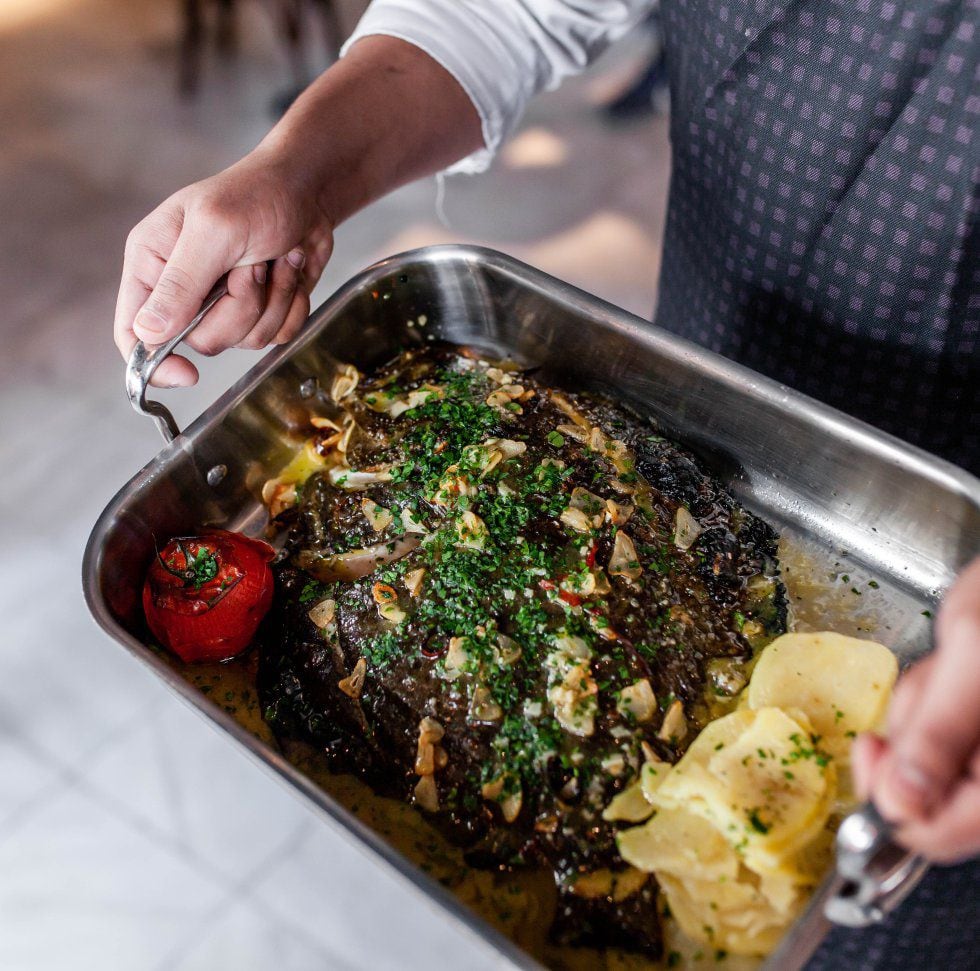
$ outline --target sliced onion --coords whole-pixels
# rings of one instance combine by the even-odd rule
[[[384,543],[343,553],[324,556],[311,550],[301,550],[296,557],[299,567],[322,582],[351,581],[367,576],[384,564],[395,562],[413,551],[421,543],[417,536],[405,536],[391,543]]]
[[[390,466],[371,471],[357,471],[339,466],[334,466],[329,470],[328,477],[333,486],[346,490],[355,490],[379,483],[389,482],[392,478]]]

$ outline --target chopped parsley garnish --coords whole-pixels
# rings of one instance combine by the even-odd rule
[[[767,834],[772,827],[760,818],[758,809],[753,809],[748,812],[750,826],[755,831],[763,835]]]

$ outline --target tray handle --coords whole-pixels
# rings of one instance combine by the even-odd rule
[[[824,903],[824,914],[831,922],[847,927],[862,928],[879,922],[905,899],[928,869],[928,861],[901,848],[893,839],[893,828],[869,802],[846,817],[839,827],[836,839],[836,867],[840,884]]]
[[[198,313],[180,333],[160,345],[149,346],[138,340],[127,362],[126,377],[126,390],[133,408],[139,413],[153,418],[165,441],[170,444],[181,432],[170,410],[159,402],[146,400],[146,393],[156,369],[201,322],[206,315],[222,297],[228,293],[227,279],[227,274],[219,279],[205,299]]]

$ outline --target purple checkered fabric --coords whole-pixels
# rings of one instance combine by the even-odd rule
[[[980,452],[980,0],[799,0],[668,0],[662,6],[672,98],[673,170],[657,320],[660,325],[977,472]],[[884,925],[865,931],[834,930],[811,962],[809,971],[909,971],[941,965],[952,970],[980,968],[980,863],[932,870],[923,884]]]
[[[672,98],[673,170],[657,320],[660,325],[977,472],[980,459],[980,0],[747,0],[669,0],[662,7]]]

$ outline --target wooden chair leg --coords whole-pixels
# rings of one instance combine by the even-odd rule
[[[311,0],[317,13],[326,52],[331,63],[338,59],[344,37],[343,26],[334,0]]]
[[[222,54],[229,55],[236,51],[238,38],[235,14],[235,0],[217,0],[217,32],[216,36],[218,49]]]
[[[200,59],[203,31],[203,22],[201,0],[183,0],[183,22],[179,53],[178,82],[179,91],[182,97],[189,98],[196,94],[199,81]]]
[[[300,88],[305,87],[309,80],[303,48],[303,0],[278,0],[277,5],[279,13],[280,29],[286,45],[287,54],[293,74],[294,84]]]

